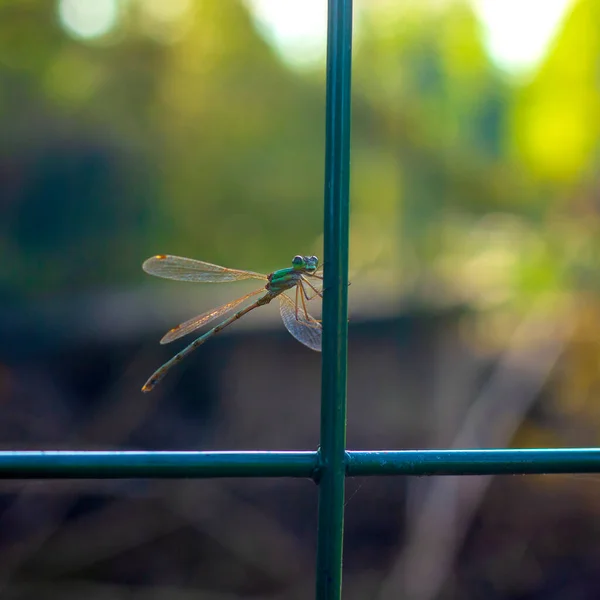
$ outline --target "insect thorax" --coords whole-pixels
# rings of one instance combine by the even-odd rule
[[[301,279],[301,274],[292,268],[287,268],[285,269],[281,269],[268,275],[268,282],[266,286],[266,289],[273,292],[281,292],[285,290],[290,289],[297,285],[299,280]]]

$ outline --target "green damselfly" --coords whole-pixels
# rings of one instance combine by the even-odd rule
[[[277,296],[280,302],[280,312],[284,325],[292,336],[312,350],[321,351],[321,341],[322,331],[321,322],[310,315],[305,304],[317,296],[322,297],[322,269],[316,256],[304,256],[298,255],[293,258],[291,267],[277,270],[268,275],[242,270],[232,269],[197,260],[169,255],[157,255],[145,261],[142,267],[149,274],[164,278],[182,281],[212,283],[230,282],[251,279],[266,281],[264,286],[224,305],[210,310],[173,328],[159,342],[165,344],[180,338],[217,319],[251,298],[263,293],[257,300],[234,314],[195,340],[158,369],[148,380],[142,388],[145,393],[151,391],[170,369],[198,347],[232,323],[257,307],[270,303]],[[290,298],[285,292],[289,290],[295,290],[295,299]]]

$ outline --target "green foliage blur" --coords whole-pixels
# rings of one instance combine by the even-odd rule
[[[321,251],[324,129],[324,65],[299,70],[288,65],[261,35],[246,3],[240,0],[191,2],[182,18],[162,20],[155,1],[130,0],[121,3],[117,27],[99,39],[83,40],[69,34],[58,20],[56,2],[5,0],[0,4],[0,253],[9,258],[0,265],[0,294],[12,301],[143,282],[140,264],[149,254],[168,252],[235,267],[267,271],[283,266],[295,254]],[[600,10],[592,0],[578,1],[545,62],[530,81],[511,80],[492,65],[483,47],[481,27],[467,3],[391,2],[383,7],[360,2],[362,24],[356,38],[353,87],[351,268],[371,293],[411,294],[468,303],[479,309],[521,309],[549,294],[570,300],[581,291],[595,293],[598,215],[595,199],[598,128],[597,68]]]

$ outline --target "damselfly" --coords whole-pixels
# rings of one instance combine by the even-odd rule
[[[170,330],[161,340],[161,344],[169,343],[219,318],[251,298],[263,293],[258,299],[220,323],[187,346],[157,370],[143,386],[142,391],[149,393],[171,368],[198,347],[232,323],[254,309],[267,304],[278,296],[280,304],[280,313],[285,326],[292,336],[312,350],[321,351],[321,341],[322,329],[320,321],[312,317],[307,311],[306,302],[318,296],[322,297],[322,269],[316,256],[294,256],[291,267],[278,270],[266,275],[250,271],[231,269],[193,259],[167,255],[157,255],[143,262],[143,270],[155,276],[182,281],[216,283],[254,279],[267,282],[264,286],[222,306],[208,311],[181,324]],[[293,289],[295,293],[294,301],[285,292]]]

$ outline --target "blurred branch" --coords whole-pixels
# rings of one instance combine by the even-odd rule
[[[571,319],[556,319],[553,327],[548,325],[548,318],[540,318],[538,310],[533,310],[516,329],[488,384],[467,412],[466,419],[452,444],[452,448],[506,447],[515,433],[559,359],[574,325]],[[467,533],[471,521],[493,477],[448,477],[430,478],[423,500],[415,507],[415,513],[407,515],[408,531],[406,544],[383,582],[378,596],[380,600],[389,600],[401,597],[412,600],[432,600],[438,595],[451,569],[456,555]]]

